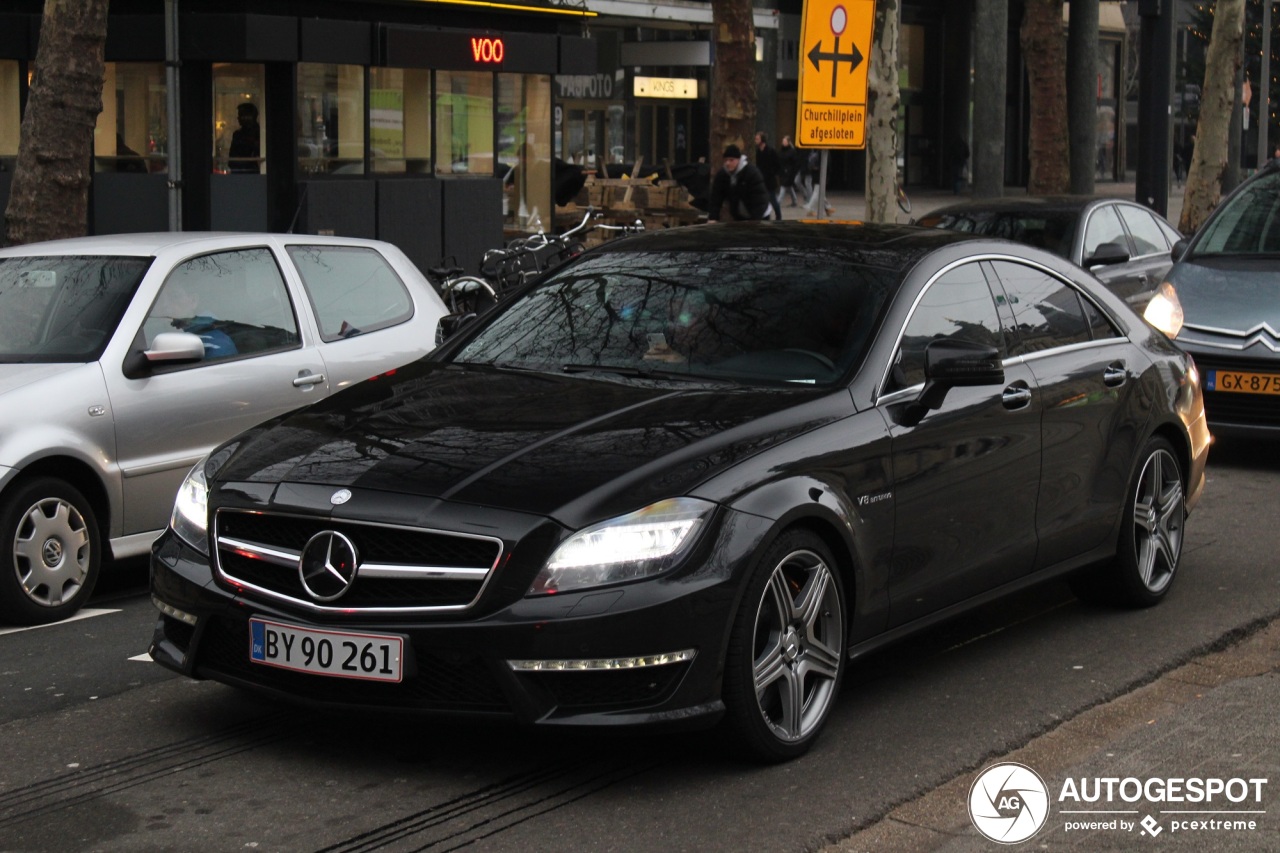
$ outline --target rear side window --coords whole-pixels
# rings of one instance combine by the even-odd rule
[[[290,246],[288,252],[298,270],[316,314],[322,339],[329,342],[367,333],[403,323],[413,316],[413,302],[405,285],[384,257],[374,249],[361,247],[317,246]]]
[[[1135,245],[1135,255],[1140,256],[1167,252],[1169,247],[1162,230],[1152,214],[1134,205],[1117,205],[1119,212],[1129,230]]]
[[[992,265],[1004,288],[1014,316],[1015,338],[1010,347],[1011,355],[1023,355],[1053,348],[1086,342],[1092,339],[1091,329],[1079,296],[1075,290],[1058,279],[1041,270],[1021,264],[996,260]]]

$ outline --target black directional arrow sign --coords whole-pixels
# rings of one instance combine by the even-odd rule
[[[830,52],[821,51],[822,41],[816,42],[808,54],[808,58],[814,67],[815,71],[821,71],[820,61],[826,60],[832,62],[831,95],[835,99],[837,92],[837,76],[839,67],[842,62],[849,64],[848,72],[852,74],[858,67],[864,59],[856,44],[851,45],[849,53],[840,53],[840,39],[837,35],[834,40],[834,49]]]

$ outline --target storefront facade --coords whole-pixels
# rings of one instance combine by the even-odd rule
[[[102,111],[95,132],[89,233],[167,230],[172,226],[173,141],[180,152],[180,227],[185,230],[288,230],[386,239],[399,245],[423,268],[450,257],[469,267],[507,236],[550,226],[552,218],[553,79],[560,74],[595,74],[595,42],[579,34],[585,11],[538,5],[476,4],[344,2],[301,4],[263,0],[237,8],[232,4],[185,0],[177,7],[177,75],[166,66],[165,18],[158,3],[114,1],[109,21]],[[17,131],[38,44],[39,2],[27,12],[3,15],[0,63],[0,175],[9,176],[17,150]],[[176,125],[167,95],[176,78],[179,95]],[[0,204],[7,203],[8,179],[0,180]]]

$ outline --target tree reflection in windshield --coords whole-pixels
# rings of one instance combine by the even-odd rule
[[[455,361],[550,371],[612,369],[631,375],[662,371],[747,380],[828,383],[840,378],[859,358],[895,277],[889,271],[857,266],[834,254],[754,251],[610,253],[584,259],[523,296],[489,324],[456,356]]]

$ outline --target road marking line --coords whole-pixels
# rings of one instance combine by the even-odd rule
[[[10,634],[57,626],[79,620],[121,612],[119,609],[85,609],[72,616],[58,622],[41,625],[4,629],[0,629],[0,635]]]
[[[154,661],[149,652],[129,657],[128,661],[137,661],[150,663]]]

